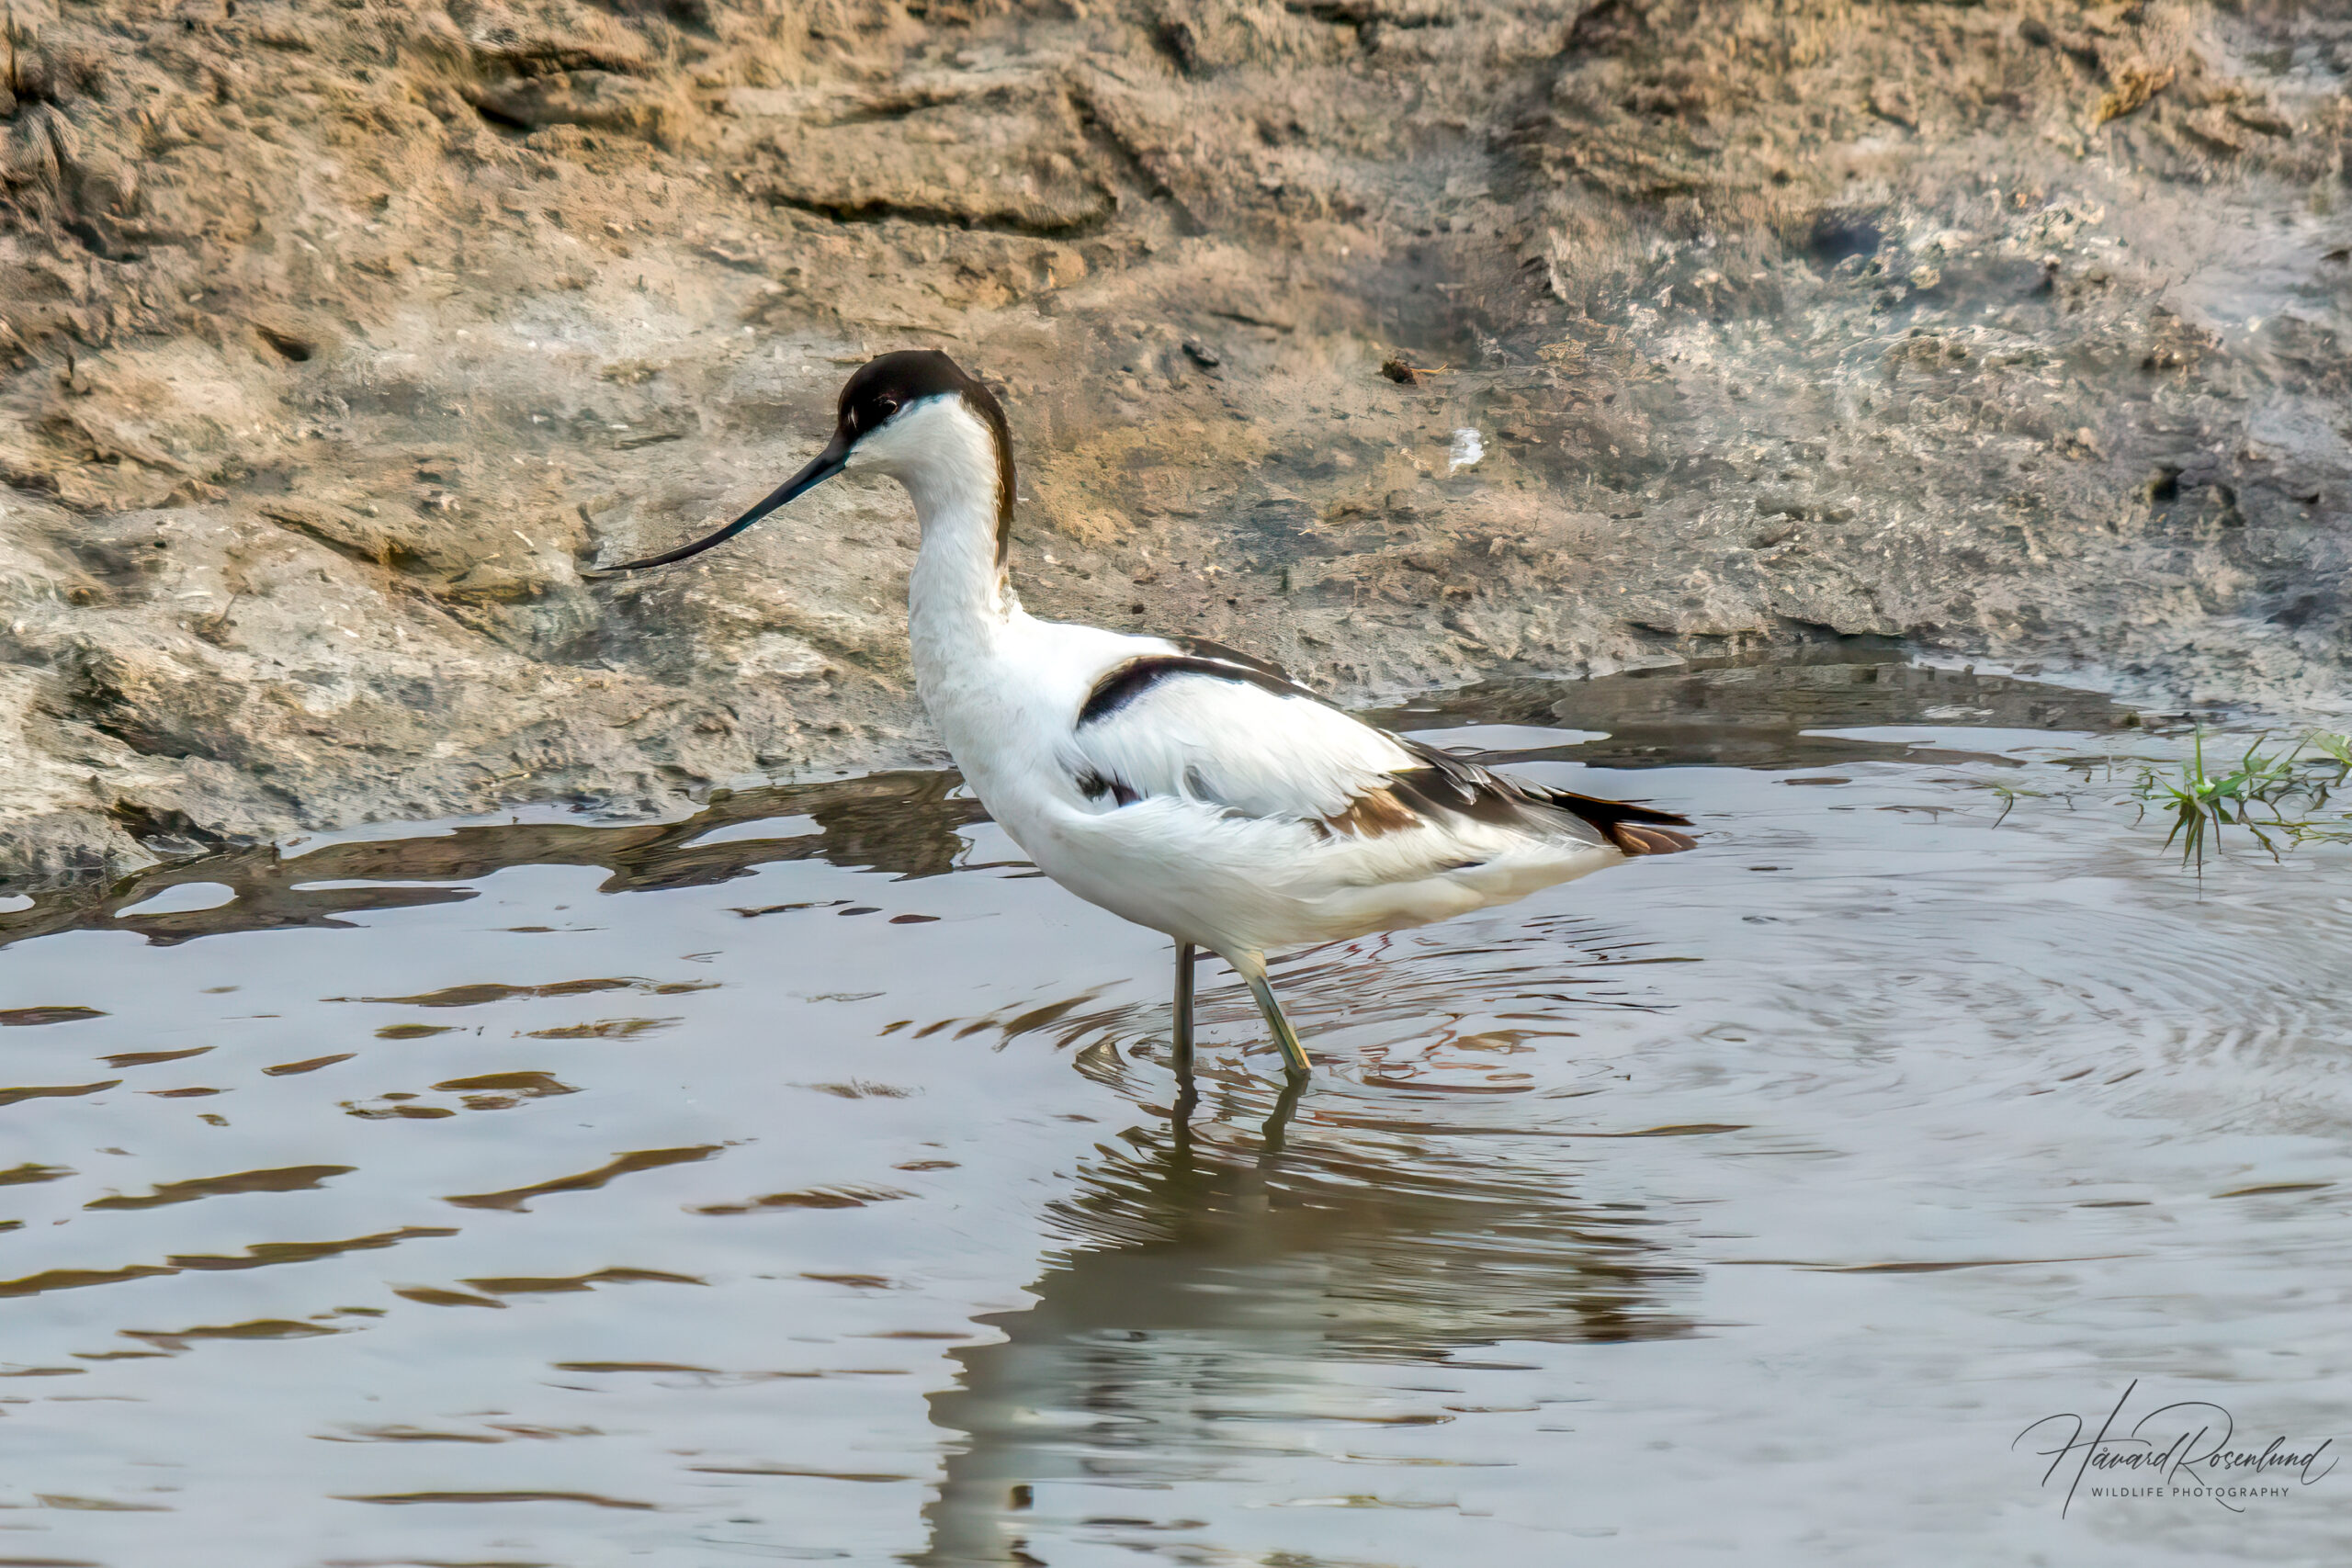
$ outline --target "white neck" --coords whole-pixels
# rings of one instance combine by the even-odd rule
[[[952,395],[918,403],[860,443],[858,458],[899,479],[911,495],[922,540],[910,583],[910,631],[919,683],[931,690],[944,671],[987,657],[1008,617],[1017,612],[997,559],[999,461],[992,432]]]

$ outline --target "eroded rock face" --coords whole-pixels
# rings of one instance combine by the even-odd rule
[[[651,811],[706,785],[931,754],[902,649],[912,521],[895,489],[840,481],[688,568],[597,583],[582,568],[672,544],[763,493],[821,440],[846,369],[884,348],[936,344],[1002,386],[1023,466],[1017,579],[1033,610],[1252,645],[1343,694],[1518,671],[1599,671],[1797,638],[1873,633],[1977,654],[2090,664],[2177,694],[2324,705],[2344,681],[2352,224],[2343,216],[2352,26],[2332,8],[1892,0],[1091,1],[1051,6],[790,0],[408,6],[18,1],[0,116],[0,877],[102,876],[157,856],[307,828],[558,796]]]
[[[744,192],[767,202],[844,220],[899,218],[916,222],[1041,235],[1067,235],[1096,230],[1114,215],[1118,199],[1084,136],[1080,107],[1055,73],[1014,71],[978,83],[955,79],[905,84],[892,99],[842,107],[831,114],[786,109],[786,119],[757,144],[760,166],[741,181]],[[759,115],[763,100],[747,94],[734,101],[751,115]]]

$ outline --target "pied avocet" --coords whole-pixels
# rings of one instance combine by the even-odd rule
[[[995,396],[940,351],[887,353],[858,369],[842,389],[832,438],[805,468],[724,529],[680,548],[611,570],[631,570],[680,561],[734,536],[829,477],[854,466],[897,478],[911,496],[922,535],[910,588],[911,647],[920,695],[972,790],[1039,869],[1079,897],[1176,940],[1176,1058],[1189,1069],[1194,947],[1219,953],[1250,987],[1296,1084],[1310,1066],[1267,980],[1266,952],[1425,923],[1509,901],[1633,857],[1691,848],[1683,816],[1519,782],[1341,714],[1262,660],[1201,639],[1136,635],[1032,618],[1009,590],[1008,557],[1015,484],[1007,420]]]

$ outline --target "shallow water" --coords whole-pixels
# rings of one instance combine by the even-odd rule
[[[2094,695],[1872,659],[1487,688],[1382,716],[1503,753],[1542,778],[1691,811],[1702,849],[1618,869],[1477,919],[1295,955],[1276,977],[1320,1067],[1295,1106],[1238,985],[1204,967],[1199,1104],[1171,1126],[1164,942],[1088,909],[1037,876],[946,776],[905,773],[730,796],[683,825],[460,825],[228,856],[0,916],[0,1565],[730,1562],[1406,1564],[2329,1562],[2352,1557],[2352,1474],[2267,1476],[2278,1498],[2093,1497],[2045,1474],[2046,1416],[2210,1400],[2256,1449],[2343,1435],[2352,1386],[2346,1236],[2352,888],[2343,851],[2222,856],[2194,877],[2070,758],[2161,748]]]

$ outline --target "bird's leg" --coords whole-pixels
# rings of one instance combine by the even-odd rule
[[[1241,964],[1228,960],[1248,984],[1284,1056],[1286,1072],[1293,1080],[1303,1082],[1310,1073],[1310,1062],[1295,1033],[1283,1014],[1272,989],[1261,956],[1250,953]]]
[[[1286,1075],[1284,1086],[1279,1093],[1272,1111],[1261,1129],[1262,1148],[1261,1159],[1261,1166],[1271,1164],[1283,1151],[1285,1144],[1287,1129],[1302,1092],[1309,1081],[1305,1073],[1292,1072]]]
[[[1194,945],[1187,942],[1177,944],[1173,1002],[1172,1042],[1176,1068],[1180,1076],[1189,1077],[1192,1069],[1193,1043]]]
[[[1195,949],[1191,942],[1177,943],[1173,1009],[1172,1060],[1179,1085],[1174,1114],[1180,1125],[1187,1122],[1198,1100],[1193,1076],[1193,998],[1195,970]]]

